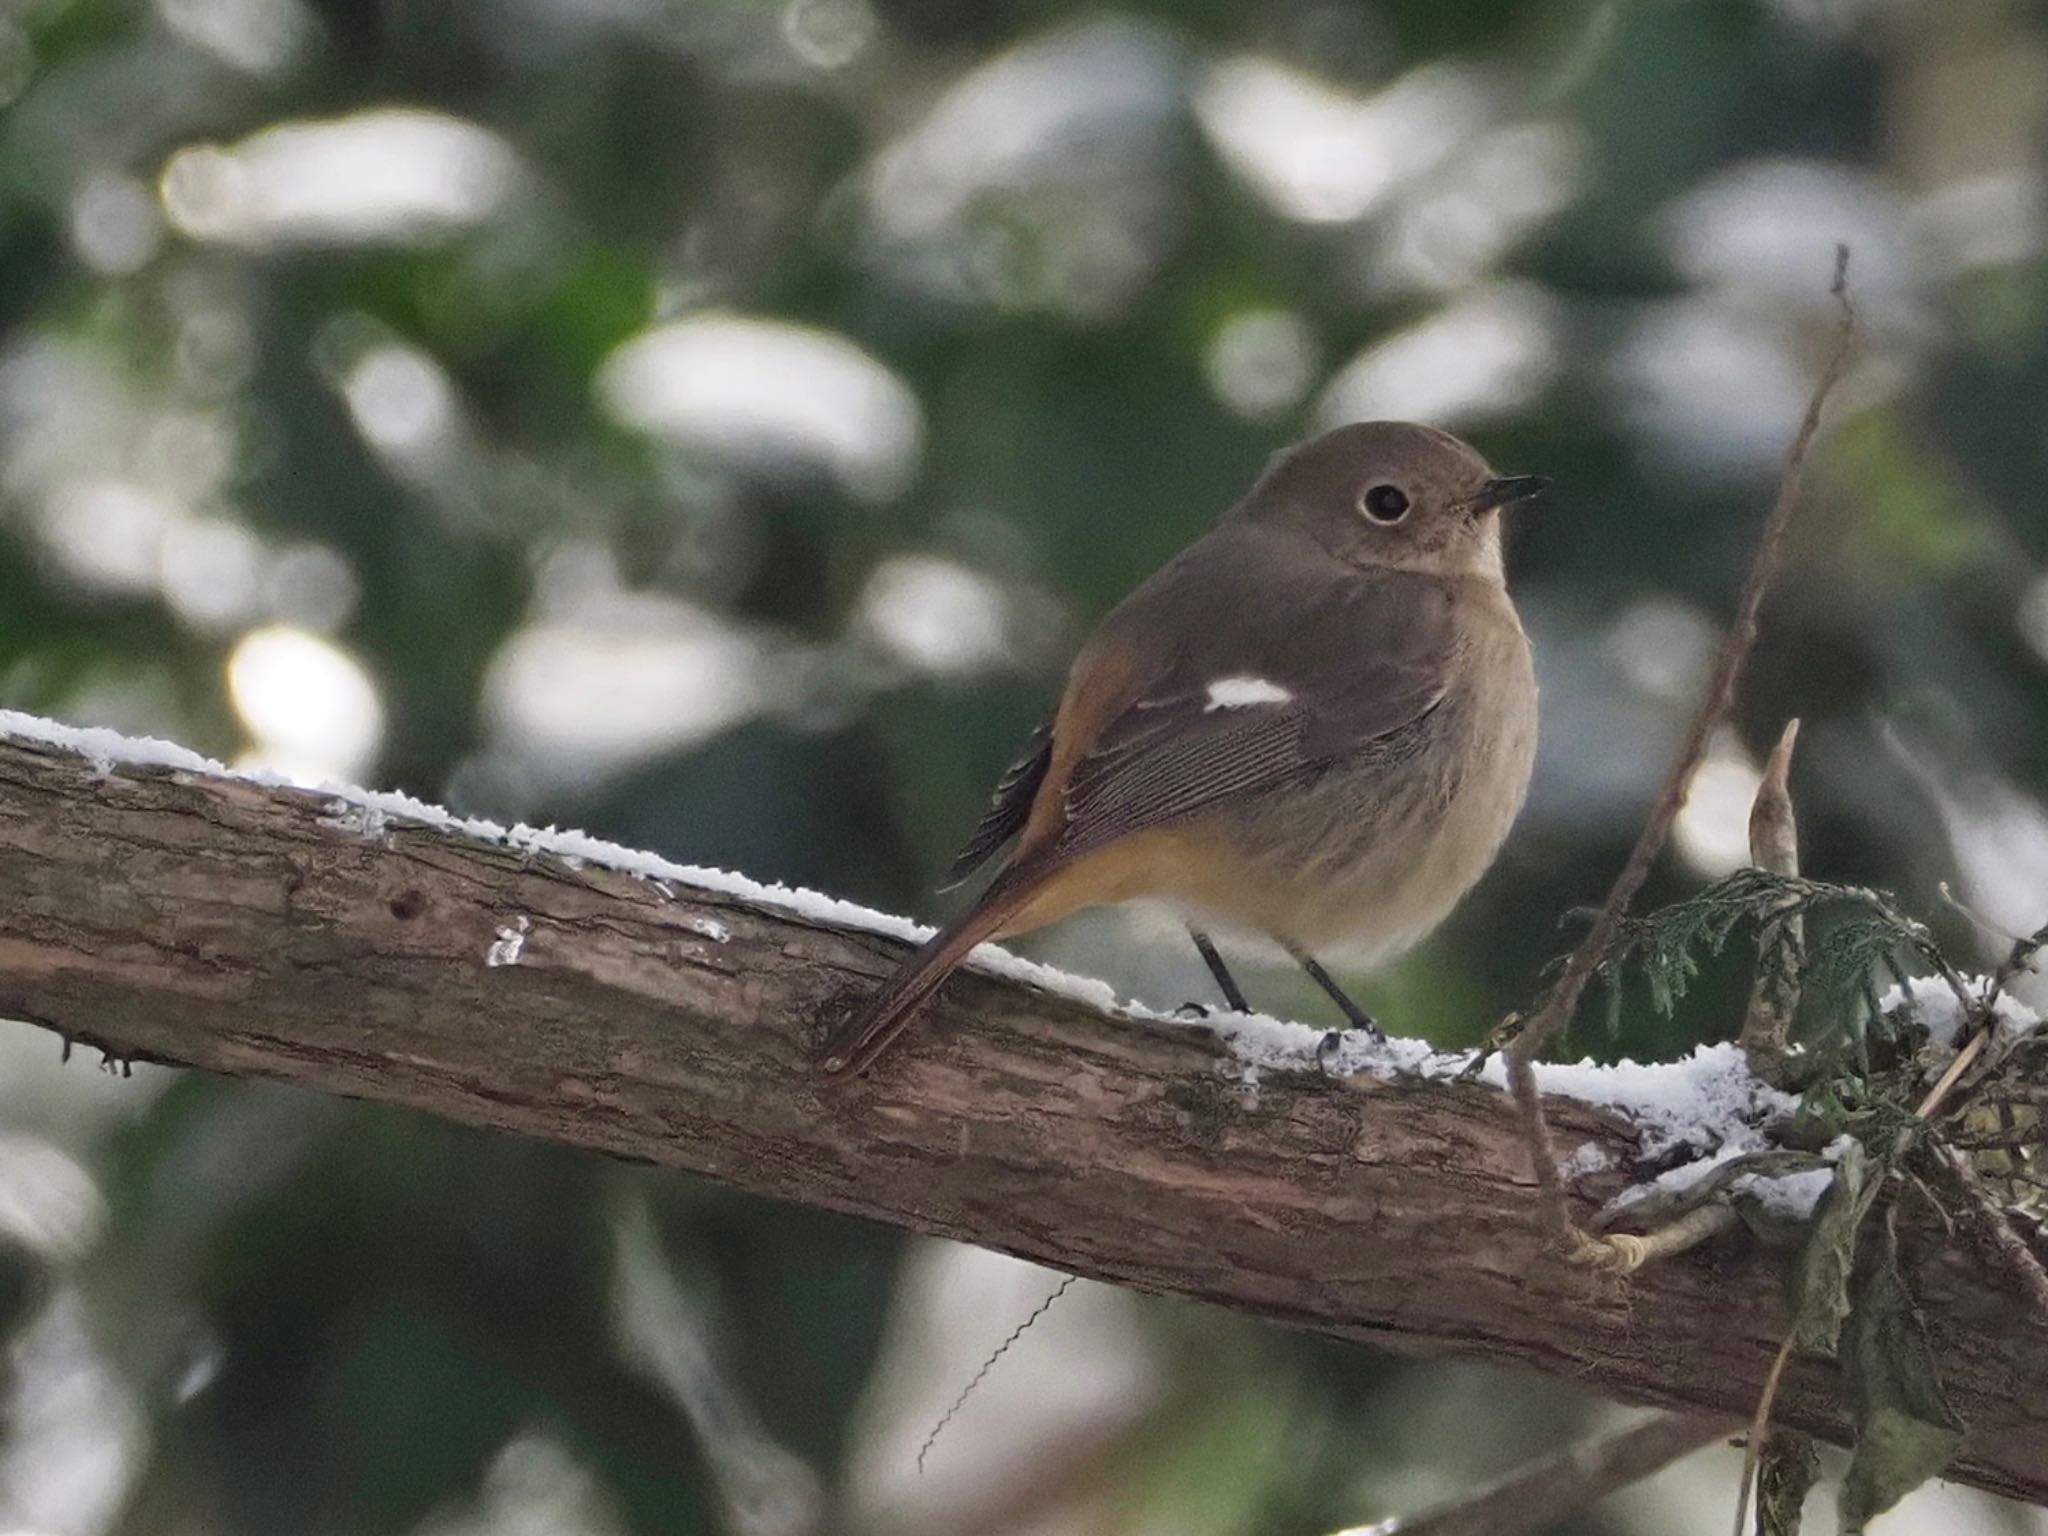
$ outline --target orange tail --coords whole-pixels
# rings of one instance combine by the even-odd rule
[[[993,884],[974,908],[939,931],[914,953],[834,1040],[819,1065],[831,1081],[844,1081],[860,1074],[873,1064],[915,1019],[927,1001],[977,945],[994,934],[1044,884],[1041,876],[1017,878],[1014,870]]]

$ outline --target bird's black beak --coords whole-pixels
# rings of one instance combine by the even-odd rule
[[[1471,513],[1477,515],[1533,498],[1546,489],[1550,483],[1549,477],[1534,475],[1492,478],[1484,482],[1470,505]]]

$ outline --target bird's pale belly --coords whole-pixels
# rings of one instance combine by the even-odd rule
[[[1164,901],[1201,926],[1259,934],[1362,965],[1384,960],[1433,931],[1490,866],[1524,801],[1535,756],[1536,716],[1533,679],[1524,671],[1499,698],[1450,700],[1431,720],[1436,730],[1375,758],[1337,766],[1315,781],[1239,802],[1207,820],[1135,834],[1081,859],[1004,927],[1006,933],[1025,932],[1087,905],[1145,898]]]
[[[1311,950],[1366,964],[1389,957],[1417,942],[1438,926],[1491,865],[1526,797],[1536,744],[1533,680],[1479,706],[1475,699],[1449,701],[1431,723],[1438,731],[1386,761],[1345,766],[1283,800],[1248,805],[1222,830],[1240,850],[1246,895],[1214,914]]]
[[[1319,954],[1369,965],[1408,948],[1437,927],[1490,866],[1522,803],[1528,782],[1527,754],[1504,742],[1502,751],[1470,763],[1464,781],[1451,787],[1414,782],[1382,785],[1380,794],[1367,800],[1360,784],[1333,783],[1295,801],[1279,816],[1233,830],[1244,856],[1237,866],[1245,877],[1240,892],[1203,891],[1193,904],[1235,927],[1251,928]]]

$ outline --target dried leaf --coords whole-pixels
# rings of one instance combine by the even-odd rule
[[[1835,1349],[1842,1325],[1850,1309],[1850,1284],[1855,1266],[1857,1228],[1864,1210],[1864,1189],[1869,1169],[1860,1144],[1851,1140],[1837,1164],[1835,1176],[1816,1213],[1811,1231],[1794,1264],[1790,1286],[1793,1337],[1801,1348],[1830,1352]]]
[[[1842,1334],[1844,1406],[1857,1434],[1856,1447],[1841,1491],[1839,1508],[1843,1531],[1851,1536],[1913,1489],[1939,1474],[1963,1443],[1964,1427],[1942,1394],[1933,1352],[1898,1265],[1895,1239],[1888,1226],[1863,1244],[1863,1259],[1855,1279],[1855,1301]]]

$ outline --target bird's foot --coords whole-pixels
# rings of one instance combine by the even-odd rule
[[[1315,1059],[1322,1072],[1329,1076],[1351,1076],[1364,1066],[1364,1058],[1357,1054],[1362,1040],[1367,1047],[1384,1044],[1386,1037],[1376,1024],[1371,1027],[1357,1026],[1325,1032],[1315,1050]]]
[[[1174,1018],[1185,1018],[1190,1021],[1208,1018],[1251,1018],[1251,1008],[1232,1008],[1227,1004],[1194,1004],[1193,1000],[1174,1010]]]
[[[1521,1034],[1526,1023],[1524,1015],[1513,1011],[1500,1021],[1490,1032],[1458,1074],[1458,1081],[1470,1081],[1478,1078],[1492,1056],[1508,1049]]]
[[[1369,1042],[1378,1043],[1385,1038],[1377,1032],[1354,1028],[1326,1031],[1317,1046],[1315,1056],[1318,1067],[1324,1075],[1336,1077],[1351,1076],[1356,1067],[1344,1064],[1347,1050],[1362,1033]]]

